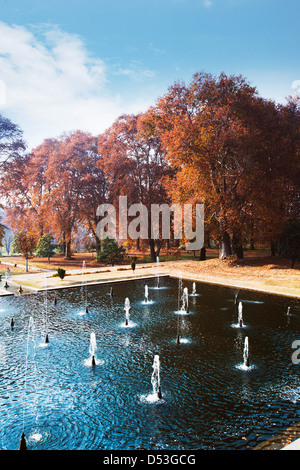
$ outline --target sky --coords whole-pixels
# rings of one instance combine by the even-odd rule
[[[287,96],[300,92],[300,4],[299,0],[71,0],[0,0],[0,113],[20,126],[30,150],[49,138],[79,129],[97,135],[106,130],[122,114],[144,112],[162,96],[174,82],[183,81],[188,85],[196,72],[207,72],[217,76],[222,72],[235,75],[243,75],[251,85],[256,87],[260,95],[283,104]]]

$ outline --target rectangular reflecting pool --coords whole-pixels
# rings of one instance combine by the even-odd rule
[[[0,449],[17,450],[24,431],[28,450],[202,450],[252,449],[300,422],[300,392],[299,365],[292,362],[293,342],[300,339],[300,304],[298,300],[247,291],[196,283],[196,295],[192,295],[193,282],[163,277],[157,289],[155,279],[132,281],[10,297],[0,298]],[[244,354],[246,336],[249,348],[249,366],[245,367]],[[242,316],[242,328],[238,322],[240,301]],[[156,394],[158,382],[161,388],[161,399]],[[182,298],[188,292],[187,302]],[[148,303],[144,298],[148,290]]]

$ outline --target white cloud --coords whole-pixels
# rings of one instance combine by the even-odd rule
[[[150,43],[149,45],[149,49],[156,55],[162,55],[166,53],[166,51],[165,50],[155,46],[153,43]]]
[[[300,80],[294,80],[292,83],[292,88],[296,91],[294,91],[293,95],[295,98],[300,97]]]
[[[44,138],[59,136],[62,132],[78,129],[90,132],[96,135],[111,125],[114,119],[124,112],[134,112],[143,111],[136,106],[143,106],[143,102],[134,102],[127,108],[120,95],[108,93],[109,72],[104,61],[96,57],[91,56],[82,40],[79,36],[67,33],[54,26],[45,25],[38,27],[27,28],[18,26],[9,26],[0,21],[0,80],[2,84],[2,98],[0,105],[0,112],[11,119],[23,129],[25,138],[28,142],[29,148],[40,144]],[[132,70],[128,69],[127,76],[133,76]],[[4,84],[5,86],[5,101],[3,97]]]
[[[150,70],[145,68],[139,61],[133,60],[128,64],[126,68],[122,66],[116,68],[114,72],[113,71],[114,75],[119,76],[124,76],[129,78],[134,82],[140,82],[144,80],[146,78],[152,78],[156,77],[154,72]]]

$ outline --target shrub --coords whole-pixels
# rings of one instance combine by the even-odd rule
[[[66,271],[62,268],[58,268],[57,270],[58,276],[62,279],[64,279]]]
[[[50,262],[50,257],[54,255],[55,251],[55,246],[53,242],[53,238],[51,234],[46,234],[42,236],[41,236],[38,242],[36,252],[36,256],[39,257],[47,257],[48,259],[49,264]]]
[[[131,262],[131,267],[134,272],[136,265],[136,259],[138,258],[134,257],[133,258]]]
[[[109,263],[113,265],[122,262],[124,258],[124,254],[126,250],[121,246],[119,246],[116,240],[108,238],[102,240],[100,252],[97,255],[97,261],[100,262],[104,262],[106,266]]]

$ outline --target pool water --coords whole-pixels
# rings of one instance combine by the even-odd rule
[[[179,312],[178,279],[161,277],[159,290],[154,279],[112,283],[114,295],[110,296],[110,284],[88,287],[86,296],[83,288],[56,291],[57,304],[54,303],[54,292],[0,298],[0,449],[17,449],[23,430],[29,450],[135,450],[252,449],[300,421],[299,409],[300,393],[299,365],[292,363],[292,343],[300,337],[300,301],[281,297],[240,290],[237,297],[243,306],[243,328],[238,327],[238,306],[234,303],[235,291],[229,288],[196,283],[197,296],[189,296],[189,314]],[[154,399],[151,382],[154,354],[159,356],[162,399]],[[243,367],[243,349],[246,335],[249,341],[250,368]],[[96,339],[95,366],[91,366],[90,339],[93,332]],[[124,304],[126,297],[130,300],[130,321],[126,328]],[[145,283],[149,289],[149,305],[144,302]],[[192,293],[192,282],[183,280],[183,285]],[[85,313],[85,296],[88,303],[88,313]],[[50,343],[44,343],[47,332]],[[285,315],[290,305],[291,316]],[[179,333],[180,345],[175,343]],[[11,317],[15,324],[11,330]]]

